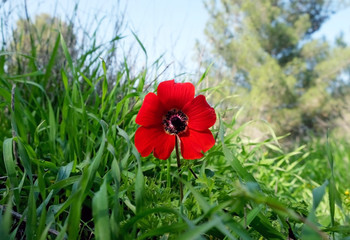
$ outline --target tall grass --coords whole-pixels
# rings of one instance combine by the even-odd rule
[[[194,161],[182,161],[182,174],[179,178],[174,154],[165,162],[150,156],[142,159],[132,143],[137,126],[134,121],[146,92],[155,90],[158,81],[149,72],[159,72],[156,63],[132,76],[126,58],[114,74],[109,74],[110,68],[103,59],[92,57],[98,55],[97,48],[93,46],[83,54],[80,60],[92,58],[92,62],[86,63],[73,59],[62,35],[58,35],[55,46],[62,50],[67,64],[62,68],[57,89],[47,92],[45,83],[58,51],[52,51],[49,63],[44,70],[33,69],[29,72],[17,75],[7,71],[5,65],[9,53],[2,53],[0,57],[0,104],[3,110],[0,114],[0,144],[1,168],[0,235],[4,239],[149,239],[153,238],[170,239],[292,239],[344,239],[350,235],[349,211],[350,197],[345,191],[350,188],[348,175],[350,151],[347,143],[329,141],[325,143],[315,141],[306,146],[297,147],[294,151],[285,152],[278,143],[280,138],[271,133],[271,137],[259,142],[245,141],[241,134],[242,130],[251,127],[250,123],[239,126],[235,123],[239,115],[230,120],[225,119],[219,106],[216,110],[220,119],[212,130],[216,138],[216,144],[202,159]],[[184,199],[180,203],[179,182],[184,183]],[[197,174],[198,180],[189,172],[190,168]]]

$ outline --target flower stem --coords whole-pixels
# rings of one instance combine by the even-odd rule
[[[176,134],[175,141],[175,145],[177,161],[178,170],[179,178],[181,178],[181,165],[179,151],[179,145],[178,147],[179,140],[177,135]],[[180,189],[180,202],[182,202],[183,198],[183,185],[181,181],[181,179],[179,183]]]
[[[195,178],[195,179],[199,179],[198,178],[194,171],[189,167],[189,169],[192,174]]]

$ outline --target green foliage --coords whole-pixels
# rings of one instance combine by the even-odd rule
[[[58,82],[52,80],[59,77],[61,68],[64,67],[65,61],[63,53],[61,48],[58,48],[60,32],[69,42],[70,53],[75,59],[77,54],[76,45],[76,37],[73,31],[73,26],[69,25],[57,18],[49,16],[47,13],[36,16],[34,23],[26,19],[19,19],[12,33],[12,40],[7,46],[6,50],[10,53],[7,62],[8,71],[17,74],[23,74],[35,69],[39,71],[45,70],[45,76],[43,85],[50,91],[57,86]],[[22,54],[29,57],[24,58],[18,54]]]
[[[210,51],[206,59],[208,63],[214,62],[211,72],[207,80],[207,85],[220,85],[226,88],[213,89],[212,101],[214,102],[234,94],[240,98],[228,99],[220,103],[220,107],[224,109],[236,105],[245,108],[246,115],[241,122],[245,122],[254,119],[264,119],[273,125],[273,129],[279,134],[291,133],[295,137],[303,138],[311,132],[323,136],[328,127],[344,129],[343,117],[348,111],[345,103],[349,97],[349,81],[350,49],[344,42],[334,45],[329,44],[326,40],[312,38],[312,34],[318,30],[329,16],[343,5],[321,0],[299,1],[282,1],[262,0],[258,1],[223,0],[219,1],[205,1],[210,17],[205,32],[210,42]],[[254,137],[264,135],[264,133],[255,133]],[[347,136],[343,131],[342,137]]]
[[[319,174],[318,178],[308,175],[307,165],[320,167],[328,154],[321,152],[319,160],[303,147],[289,153],[283,153],[274,134],[263,142],[243,142],[239,134],[251,124],[236,127],[237,116],[230,122],[221,121],[213,130],[217,135],[217,143],[202,160],[183,162],[183,179],[178,179],[175,160],[168,165],[152,157],[141,159],[132,142],[133,135],[137,127],[134,120],[144,94],[138,86],[144,83],[137,78],[121,81],[111,89],[107,88],[100,93],[96,92],[98,81],[105,81],[108,68],[102,60],[103,74],[95,79],[84,76],[90,84],[82,90],[83,83],[76,80],[80,71],[73,74],[64,70],[62,74],[64,88],[57,104],[52,105],[44,91],[45,87],[28,80],[22,83],[26,86],[40,89],[26,100],[22,95],[26,89],[15,88],[13,98],[7,99],[7,94],[1,95],[9,109],[14,101],[13,125],[8,122],[6,138],[2,150],[4,167],[1,173],[3,184],[1,205],[5,212],[4,221],[9,222],[9,211],[15,212],[11,226],[2,230],[11,236],[47,239],[55,238],[82,239],[92,236],[97,239],[109,239],[132,238],[146,239],[156,236],[186,239],[208,238],[253,239],[262,236],[269,239],[284,239],[292,234],[298,238],[308,236],[325,237],[328,231],[340,236],[347,235],[343,228],[331,228],[337,226],[348,226],[346,208],[335,208],[330,200],[331,220],[322,219],[328,215],[325,194],[326,186],[331,200],[336,192],[340,196],[335,183],[345,183],[338,173],[327,175],[327,167],[313,170]],[[184,202],[180,205],[178,193],[179,181],[185,184]],[[2,82],[18,82],[17,78],[2,74]],[[329,148],[335,166],[339,163],[333,150]],[[194,179],[188,168],[197,173],[199,179]],[[10,95],[12,89],[9,84],[3,86]],[[69,71],[78,70],[73,61]],[[167,184],[168,178],[166,173],[170,171],[171,185]],[[313,191],[307,184],[320,186]],[[327,178],[333,185],[323,183]],[[11,129],[14,129],[15,135],[11,138]],[[344,201],[338,196],[336,201]]]
[[[127,60],[114,74],[115,79],[110,79],[110,67],[103,59],[95,60],[100,51],[94,46],[76,60],[71,54],[64,35],[60,34],[55,39],[54,50],[49,57],[50,61],[41,72],[33,68],[19,75],[4,68],[0,70],[0,103],[5,110],[0,112],[0,157],[0,235],[9,239],[172,239],[293,239],[329,238],[340,239],[349,235],[349,213],[350,199],[347,184],[350,180],[346,170],[349,166],[349,148],[347,142],[335,143],[331,139],[326,143],[315,141],[286,153],[278,143],[283,139],[275,135],[271,127],[264,122],[270,133],[269,138],[257,142],[245,140],[244,130],[254,127],[254,122],[238,123],[239,110],[230,120],[224,116],[231,114],[217,109],[219,120],[212,130],[216,138],[216,145],[206,153],[202,159],[194,161],[182,161],[181,179],[178,174],[175,156],[165,162],[150,156],[142,159],[132,143],[137,126],[134,121],[146,92],[154,90],[149,67],[133,77],[130,73],[130,67]],[[53,67],[59,51],[67,64],[60,70],[59,87],[49,92],[46,88],[48,73]],[[180,180],[184,186],[184,200],[180,203],[179,188]],[[218,86],[202,91],[206,95]],[[142,49],[146,52],[140,40],[136,38]],[[203,73],[203,80],[209,72]],[[191,170],[197,175],[197,180]]]

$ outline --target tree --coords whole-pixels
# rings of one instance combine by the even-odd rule
[[[209,1],[205,3],[210,16],[205,32],[212,51],[206,59],[210,62],[214,61],[208,80],[211,84],[226,86],[213,95],[216,99],[220,99],[231,94],[239,94],[238,98],[224,102],[221,106],[226,107],[231,106],[235,103],[245,107],[246,116],[243,121],[250,119],[264,119],[271,123],[279,134],[290,132],[297,136],[302,136],[311,129],[316,133],[321,133],[341,115],[342,110],[339,106],[343,98],[339,91],[349,86],[349,82],[344,79],[350,75],[344,71],[350,66],[350,49],[340,39],[336,45],[332,46],[323,39],[312,39],[312,34],[320,29],[322,25],[338,7],[331,3],[324,0],[291,0],[287,1],[279,0],[223,0],[219,1]]]

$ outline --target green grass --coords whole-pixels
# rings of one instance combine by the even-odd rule
[[[349,211],[350,207],[350,196],[344,193],[349,187],[350,149],[349,143],[329,139],[325,142],[314,140],[291,151],[284,150],[278,143],[280,138],[271,133],[271,138],[259,142],[245,141],[241,134],[242,130],[251,127],[250,122],[239,127],[236,123],[237,115],[229,121],[222,121],[223,110],[216,106],[219,122],[211,129],[216,139],[216,145],[206,153],[204,158],[196,161],[182,161],[182,178],[179,178],[174,152],[168,161],[157,160],[152,156],[141,158],[134,145],[133,139],[136,129],[135,118],[146,93],[155,90],[156,82],[149,73],[160,69],[146,69],[132,77],[127,61],[112,75],[104,60],[93,57],[96,51],[89,51],[76,61],[72,59],[62,36],[59,36],[46,69],[41,70],[33,68],[31,72],[20,75],[5,72],[5,61],[10,53],[1,54],[0,87],[0,145],[0,175],[1,211],[0,220],[0,235],[7,239],[150,239],[155,237],[161,239],[285,239],[289,237],[299,239],[349,239],[350,233]],[[50,79],[50,72],[55,60],[58,47],[63,50],[67,64],[62,70],[60,79]],[[184,183],[184,201],[179,203],[179,182]],[[57,88],[46,91],[46,84],[56,81]],[[190,168],[197,174],[198,180],[189,172]],[[145,55],[146,50],[137,38]],[[149,67],[156,68],[157,63]],[[84,62],[90,58],[92,62]]]

